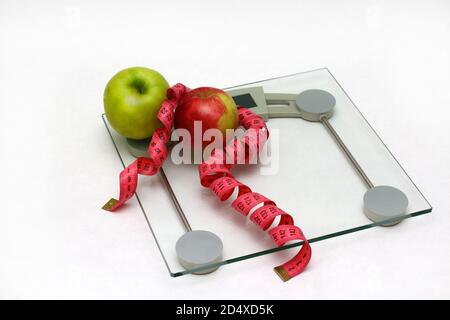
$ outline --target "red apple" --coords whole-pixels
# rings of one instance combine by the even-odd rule
[[[181,100],[175,111],[174,125],[176,129],[182,128],[188,130],[191,136],[191,142],[193,146],[193,140],[198,138],[194,136],[194,121],[202,121],[202,138],[205,131],[212,128],[219,129],[224,139],[226,138],[226,129],[237,129],[239,122],[237,108],[233,99],[224,91],[216,88],[208,87],[199,87],[188,92]],[[212,142],[204,141],[201,146],[204,148]]]

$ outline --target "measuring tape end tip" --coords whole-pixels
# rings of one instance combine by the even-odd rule
[[[119,200],[117,200],[113,198],[111,198],[108,202],[103,205],[102,209],[106,211],[112,212],[114,207],[118,201]]]
[[[274,268],[275,273],[281,278],[281,280],[285,282],[291,279],[291,277],[287,272],[283,266],[278,266]]]

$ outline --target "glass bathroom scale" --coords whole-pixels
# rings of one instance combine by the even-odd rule
[[[275,201],[278,207],[293,216],[296,225],[300,227],[311,243],[374,227],[388,227],[390,232],[396,232],[396,224],[405,219],[432,212],[431,206],[327,68],[323,68],[236,86],[223,89],[231,94],[237,103],[259,112],[265,119],[271,135],[267,146],[272,145],[276,137],[278,143],[272,148],[273,154],[263,163],[235,166],[232,170],[234,177],[255,191]],[[175,277],[200,271],[269,254],[274,255],[274,266],[287,260],[295,254],[302,242],[294,242],[277,248],[267,234],[245,217],[234,210],[228,202],[220,202],[211,190],[200,185],[197,165],[189,164],[175,165],[171,160],[169,147],[169,156],[163,167],[166,177],[193,230],[208,230],[219,236],[223,244],[222,259],[207,266],[188,268],[182,266],[176,252],[176,242],[186,231],[161,175],[139,177],[138,195],[119,210],[124,214],[138,210],[142,212],[156,243],[163,261],[171,276]],[[112,141],[111,152],[118,155],[118,170],[111,173],[116,174],[134,160],[126,140],[111,128],[103,114],[103,121]],[[321,116],[309,118],[303,114],[310,112],[306,105],[312,101],[306,93],[313,94],[324,92],[328,94],[334,107],[326,118]],[[401,215],[393,217],[380,215],[378,209],[383,210],[392,202],[392,188],[400,192],[401,199],[393,204],[403,206]],[[297,117],[296,112],[303,107],[302,113],[305,118]],[[270,101],[276,106],[266,108]],[[329,97],[321,95],[319,99]]]

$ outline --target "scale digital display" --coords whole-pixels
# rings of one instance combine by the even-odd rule
[[[233,97],[234,102],[235,100],[236,105],[248,108],[252,108],[257,107],[257,105],[252,96],[248,93],[246,94],[238,95]]]

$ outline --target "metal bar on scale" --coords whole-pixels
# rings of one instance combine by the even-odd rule
[[[192,231],[192,229],[182,208],[172,188],[164,171],[162,167],[159,169],[160,173],[160,174],[172,200],[175,206],[177,212],[183,224],[188,232]]]
[[[369,189],[373,189],[374,185],[369,178],[362,168],[351,153],[340,137],[329,122],[327,117],[323,115],[320,119],[321,123],[324,124],[324,125],[333,136],[338,144],[346,155],[354,167],[362,178]]]

